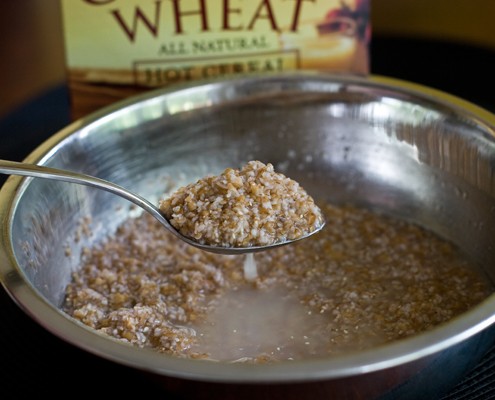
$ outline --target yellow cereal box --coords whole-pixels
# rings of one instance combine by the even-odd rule
[[[274,72],[298,69],[311,69],[365,75],[369,72],[370,0],[61,0],[68,77],[74,118],[78,118],[107,104],[146,90],[182,81],[227,76],[235,74]]]

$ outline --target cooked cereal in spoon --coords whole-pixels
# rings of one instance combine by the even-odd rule
[[[200,243],[224,247],[239,247],[262,246],[299,239],[321,228],[324,223],[323,214],[311,196],[295,181],[276,171],[271,163],[265,164],[259,161],[250,161],[240,169],[227,168],[219,176],[208,176],[179,189],[168,198],[159,202],[159,207],[170,222],[180,233]]]

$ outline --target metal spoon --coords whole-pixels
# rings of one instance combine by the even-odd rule
[[[287,240],[264,246],[234,247],[213,246],[200,243],[193,240],[183,235],[173,227],[161,212],[159,208],[144,198],[114,183],[92,176],[75,172],[27,163],[4,160],[0,160],[0,173],[4,174],[43,178],[85,185],[105,190],[128,200],[149,213],[169,231],[182,240],[193,246],[206,251],[219,254],[231,254],[229,255],[257,252],[289,244],[308,237],[322,229],[324,224],[308,234],[294,240]]]

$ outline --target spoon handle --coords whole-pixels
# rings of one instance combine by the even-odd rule
[[[0,159],[0,173],[4,174],[43,178],[62,181],[72,183],[80,184],[105,190],[124,198],[144,209],[151,214],[170,231],[177,235],[177,231],[171,226],[169,222],[154,205],[144,198],[127,190],[120,186],[111,182],[92,176],[65,170],[47,167],[34,164],[4,160]]]
[[[161,212],[159,208],[144,198],[116,184],[93,176],[66,170],[53,168],[34,164],[4,160],[0,159],[0,174],[17,175],[50,179],[85,185],[105,190],[126,199],[145,210],[158,220],[167,230],[187,243],[206,251],[221,254],[227,254],[231,255],[236,254],[251,253],[285,245],[292,241],[280,242],[266,246],[234,247],[230,247],[212,246],[195,241],[183,235],[173,227]],[[315,233],[323,227],[323,224],[320,228],[311,233]]]

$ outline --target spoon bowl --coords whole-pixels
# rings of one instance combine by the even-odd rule
[[[316,229],[307,234],[292,240],[286,240],[263,246],[235,247],[216,246],[204,244],[193,240],[177,231],[162,213],[157,206],[141,196],[121,186],[106,180],[89,175],[66,170],[26,163],[6,160],[0,160],[0,173],[7,174],[50,179],[79,184],[97,188],[107,191],[126,199],[149,213],[170,232],[187,243],[202,250],[214,253],[231,255],[258,252],[288,244],[308,237],[321,230],[325,224],[323,223]]]

